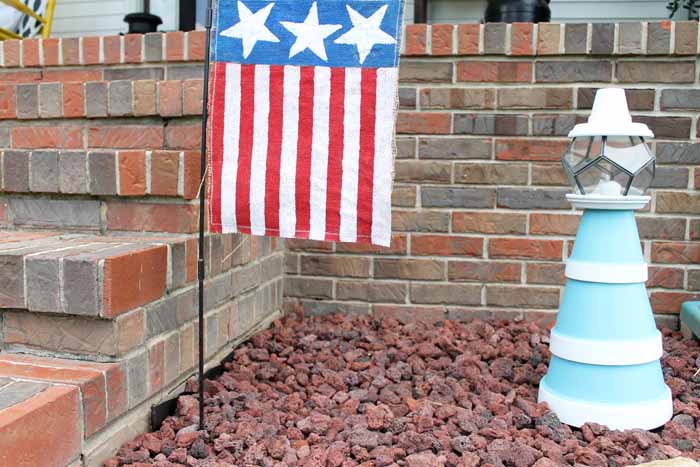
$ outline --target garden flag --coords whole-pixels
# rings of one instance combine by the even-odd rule
[[[401,0],[219,0],[213,31],[213,73],[211,108],[210,220],[214,231],[321,240],[368,243],[388,246],[391,238],[391,196],[394,150],[393,134],[397,102],[397,79],[402,10]]]

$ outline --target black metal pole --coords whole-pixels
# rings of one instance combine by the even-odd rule
[[[199,430],[205,430],[204,406],[204,289],[205,270],[204,247],[205,237],[204,233],[205,227],[206,170],[207,164],[207,130],[209,91],[210,57],[212,21],[213,13],[212,0],[207,0],[206,20],[205,24],[206,32],[204,73],[202,123],[200,172],[199,219],[198,294],[198,325],[199,336],[198,340],[199,350]]]

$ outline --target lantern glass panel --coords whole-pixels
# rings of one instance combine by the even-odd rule
[[[633,181],[628,194],[631,195],[643,195],[652,184],[655,174],[655,160],[653,160],[644,167],[634,176]]]
[[[565,165],[568,165],[568,169],[575,173],[597,158],[602,153],[602,137],[578,137],[573,140],[563,158]]]
[[[603,155],[609,160],[632,174],[636,174],[640,169],[648,164],[653,157],[641,138],[633,136],[607,136],[605,140],[603,151]]]
[[[591,164],[580,171],[577,176],[578,183],[583,189],[583,194],[598,194],[610,196],[618,196],[624,194],[631,180],[631,176],[610,162],[601,157]]]

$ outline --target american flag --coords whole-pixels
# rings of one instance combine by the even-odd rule
[[[402,11],[402,0],[278,0],[273,2],[256,0],[220,0],[217,8],[213,41],[213,72],[211,108],[210,222],[213,231],[320,240],[367,243],[388,246],[391,238],[391,195],[394,149],[393,132],[397,102],[397,73]]]

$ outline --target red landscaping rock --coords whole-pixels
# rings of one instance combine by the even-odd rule
[[[289,467],[493,467],[622,466],[679,456],[700,459],[700,377],[694,374],[700,364],[700,346],[695,342],[683,341],[679,333],[664,330],[664,376],[674,392],[674,418],[654,433],[641,430],[613,431],[591,422],[576,430],[564,424],[543,404],[537,404],[537,385],[549,362],[548,331],[528,322],[450,322],[402,324],[395,320],[335,315],[321,318],[286,317],[238,348],[219,379],[206,382],[206,432],[199,432],[197,396],[185,395],[178,399],[177,413],[166,420],[160,430],[125,444],[107,466]]]

